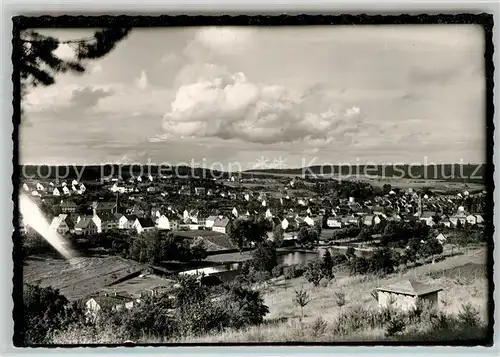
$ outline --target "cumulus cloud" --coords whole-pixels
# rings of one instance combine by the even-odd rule
[[[165,140],[172,137],[215,137],[223,139],[238,139],[248,142],[266,144],[294,142],[304,140],[311,140],[324,142],[356,130],[361,111],[358,107],[346,108],[331,101],[327,91],[316,88],[312,91],[308,89],[303,93],[290,93],[284,86],[255,83],[248,80],[242,72],[231,75],[225,75],[180,86],[171,105],[171,110],[165,114],[162,126],[165,134],[155,137],[153,141]]]
[[[87,109],[95,107],[101,99],[110,96],[112,93],[112,91],[107,89],[90,87],[91,86],[87,86],[82,88],[74,90],[72,93],[70,100],[70,106],[79,108],[83,109]]]

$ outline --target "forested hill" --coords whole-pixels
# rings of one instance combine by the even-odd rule
[[[252,172],[265,173],[284,174],[302,176],[340,175],[361,176],[375,176],[391,178],[425,179],[434,180],[443,180],[473,182],[484,182],[487,171],[487,165],[483,164],[437,164],[435,165],[359,165],[353,166],[345,165],[313,166],[302,168],[280,169],[265,169],[251,170]]]
[[[354,178],[358,176],[362,177],[373,176],[393,178],[424,179],[483,183],[488,172],[485,164],[441,164],[428,166],[420,165],[362,165],[350,166],[346,165],[328,166],[312,166],[304,168],[276,169],[265,169],[249,170],[242,173],[242,177],[247,177],[249,172],[265,175],[270,174],[282,174],[309,177],[327,175],[349,175]],[[154,176],[193,177],[209,179],[213,178],[226,179],[232,175],[239,176],[238,173],[231,173],[203,168],[193,168],[186,166],[173,167],[169,168],[145,165],[127,165],[112,164],[101,166],[59,166],[37,165],[19,165],[21,178],[32,178],[53,179],[58,177],[68,179],[79,178],[85,180],[97,180],[107,177],[121,177],[126,179],[132,176]]]

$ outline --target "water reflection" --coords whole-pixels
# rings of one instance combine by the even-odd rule
[[[327,250],[333,255],[345,254],[345,249],[329,247],[325,248],[318,248],[317,251],[300,251],[280,252],[278,255],[278,264],[289,266],[291,265],[306,264],[314,260],[318,257],[322,257]],[[202,273],[206,275],[218,274],[230,271],[235,271],[240,269],[242,264],[240,261],[235,263],[227,263],[214,266],[192,269],[180,272],[179,274],[191,274]],[[367,258],[371,256],[372,252],[365,250],[358,250],[354,251],[356,255],[362,257]]]

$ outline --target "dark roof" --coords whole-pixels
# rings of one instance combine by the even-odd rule
[[[92,206],[97,210],[110,210],[116,207],[116,203],[114,202],[97,202]]]
[[[118,295],[99,295],[101,296],[97,296],[91,297],[102,307],[112,307],[123,304],[132,300],[131,298]]]
[[[72,200],[63,200],[65,201],[61,202],[60,207],[63,208],[69,207],[74,208],[78,207],[77,206]]]
[[[111,213],[101,212],[96,215],[102,220],[100,221],[116,221],[117,219],[115,215]]]
[[[154,227],[155,225],[155,223],[151,220],[153,219],[147,218],[137,218],[142,228],[150,227]]]
[[[407,295],[418,296],[426,295],[435,292],[441,291],[442,288],[430,286],[416,281],[411,279],[407,279],[409,280],[404,280],[381,288],[377,288],[377,290],[382,291],[392,292],[394,293]]]
[[[75,226],[75,228],[88,228],[89,225],[93,222],[91,218],[85,217],[86,218],[82,218]]]
[[[218,217],[215,221],[214,224],[215,227],[226,227],[229,223],[229,219],[225,217],[221,218]]]

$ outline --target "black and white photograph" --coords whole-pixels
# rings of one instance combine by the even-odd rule
[[[13,45],[14,125],[14,294],[14,344],[18,346],[294,344],[491,345],[493,339],[492,315],[493,263],[493,107],[492,16],[487,15],[411,16],[390,19],[366,17],[309,17],[181,18],[136,18],[14,19]]]

